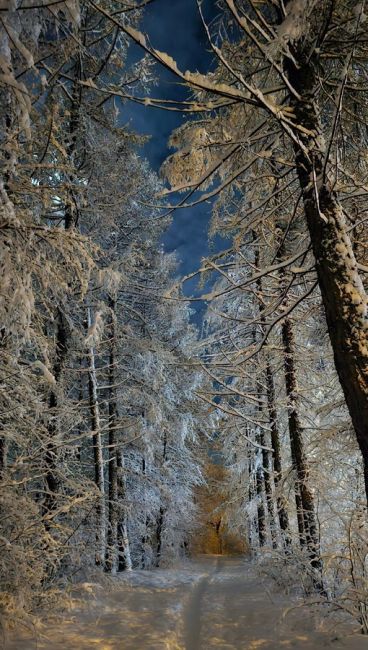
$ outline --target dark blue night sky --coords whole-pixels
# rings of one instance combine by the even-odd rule
[[[149,38],[152,45],[161,51],[165,51],[176,59],[180,68],[204,72],[210,68],[213,54],[209,52],[209,45],[199,15],[196,0],[155,0],[146,8],[140,28]],[[180,262],[179,273],[185,275],[198,268],[202,257],[209,253],[208,236],[208,225],[212,207],[207,203],[188,209],[174,211],[172,224],[162,241],[167,252],[176,251]],[[143,149],[143,155],[147,157],[153,169],[158,172],[169,151],[167,145],[170,133],[189,117],[178,112],[170,112],[134,104],[127,107],[129,117],[132,128],[139,133],[150,135],[150,139]],[[172,99],[183,98],[183,89],[178,85],[177,80],[171,73],[157,65],[155,71],[159,78],[159,85],[152,89],[152,96]],[[195,281],[186,283],[184,290],[187,295],[195,293]],[[215,16],[214,9],[206,14],[209,20]],[[200,304],[193,303],[197,312],[202,310]],[[222,244],[217,240],[215,244],[217,250]]]

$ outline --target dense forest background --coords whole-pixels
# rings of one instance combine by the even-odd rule
[[[1,606],[6,620],[20,620],[57,602],[61,586],[97,571],[111,573],[169,565],[193,551],[250,552],[281,585],[295,584],[334,611],[346,612],[362,632],[368,633],[367,525],[368,453],[367,184],[367,16],[364,4],[352,0],[218,1],[216,19],[207,23],[205,2],[197,5],[214,59],[207,74],[181,70],[171,56],[154,48],[139,28],[148,1],[79,0],[4,2],[0,9],[1,184],[0,261],[1,430],[0,435],[0,546]],[[177,278],[177,257],[164,251],[161,242],[176,207],[192,207],[203,200],[212,204],[211,236],[226,235],[229,247],[205,259],[192,277]],[[127,101],[155,110],[183,112],[186,118],[168,143],[173,151],[157,176],[140,154],[144,138],[123,123],[120,111]],[[187,90],[184,98],[161,99],[155,83],[158,65],[166,67]],[[191,321],[192,308],[181,286],[197,277],[206,307],[201,333]],[[141,58],[129,56],[132,41],[142,50]]]

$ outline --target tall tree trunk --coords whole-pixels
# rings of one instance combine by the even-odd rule
[[[109,431],[109,454],[108,473],[109,495],[109,505],[108,528],[107,545],[106,570],[115,575],[118,569],[118,487],[117,464],[117,442],[116,440],[117,416],[116,380],[115,376],[116,358],[115,352],[116,342],[115,322],[114,319],[115,302],[110,298],[109,303],[111,312],[109,354],[109,370],[108,374],[109,378],[109,394],[108,405],[109,419],[108,423]]]
[[[266,521],[264,503],[263,498],[264,478],[264,474],[262,464],[262,455],[259,450],[257,450],[256,465],[256,483],[257,505],[258,534],[260,547],[262,547],[266,544],[267,540],[267,536]]]
[[[262,451],[263,476],[267,507],[270,526],[271,540],[273,548],[277,549],[277,542],[276,523],[275,516],[274,497],[272,483],[272,475],[270,457],[270,452],[264,448],[266,446],[265,433],[261,432],[260,440],[263,448]]]
[[[260,547],[264,546],[267,541],[267,537],[265,511],[263,498],[264,478],[263,459],[259,449],[257,448],[255,460],[255,476],[257,500],[258,539]],[[260,419],[262,415],[262,390],[257,375],[256,377],[256,390],[258,401],[257,411]],[[259,250],[257,245],[255,245],[254,262],[257,269],[259,266]],[[252,329],[252,338],[255,346],[257,343],[257,330],[255,324]],[[260,425],[256,436],[257,443],[262,444],[262,429]],[[254,241],[256,239],[256,235],[253,230],[252,235]],[[260,312],[262,311],[261,307],[258,305]],[[264,434],[263,436],[263,443],[264,441]],[[255,372],[257,372],[257,367]]]
[[[57,433],[56,422],[56,413],[58,405],[58,398],[57,393],[54,389],[50,394],[49,398],[50,420],[48,426],[48,439],[45,456],[46,474],[45,478],[47,490],[43,506],[43,514],[47,516],[56,508],[56,496],[60,486],[60,482],[57,469],[57,462],[58,452],[54,441]],[[58,308],[56,318],[56,344],[55,359],[53,369],[53,373],[57,386],[60,379],[67,354],[67,342],[68,336],[65,319],[60,308]],[[81,101],[81,86],[79,82],[74,81],[73,86],[73,100],[71,106],[71,115],[69,123],[70,139],[67,148],[68,157],[71,163],[71,165],[76,146],[76,131],[78,126]],[[73,203],[71,198],[65,206],[64,213],[64,229],[69,232],[76,224],[74,211],[72,207]],[[49,519],[45,518],[45,525],[49,528]],[[79,60],[76,69],[80,70]]]
[[[162,546],[162,538],[163,526],[165,511],[165,509],[162,504],[160,507],[159,513],[156,530],[157,545],[156,552],[156,566],[159,567],[161,558]],[[163,446],[162,463],[164,464],[167,459],[167,433],[165,429],[164,434]]]
[[[263,450],[257,449],[256,454],[256,480],[257,506],[258,534],[260,547],[264,546],[267,542],[267,532],[265,510],[263,496],[264,492],[266,492],[265,479],[265,472],[263,462],[264,461]],[[262,388],[257,378],[256,382],[257,388],[258,407],[257,405],[258,417],[262,418],[262,413],[263,409],[262,404]],[[256,437],[258,443],[263,446],[265,443],[265,436],[260,421],[259,430]],[[256,342],[256,335],[254,329],[254,342]]]
[[[248,486],[248,502],[251,504],[255,497],[255,485],[253,467],[253,447],[248,446],[248,477],[249,481]],[[248,541],[249,545],[249,548],[253,549],[253,533],[255,529],[258,538],[258,524],[257,520],[253,519],[249,513],[248,517],[249,521],[249,537]]]
[[[96,564],[103,566],[106,554],[106,515],[105,492],[104,467],[103,448],[102,446],[100,412],[97,389],[97,381],[95,361],[95,353],[92,345],[89,349],[89,369],[88,373],[89,385],[89,400],[93,438],[94,467],[95,471],[95,482],[99,493],[97,498],[96,511],[97,528],[96,531]],[[88,307],[88,327],[90,328],[92,324],[91,309]]]
[[[156,567],[160,566],[162,546],[162,533],[164,517],[165,511],[163,507],[164,506],[160,506],[159,514],[157,523],[156,532],[157,543],[156,556]]]
[[[141,540],[142,548],[141,565],[143,569],[147,568],[146,555],[146,546],[148,542],[148,533],[149,519],[146,513],[146,488],[144,484],[144,504],[145,526],[144,533]],[[142,462],[142,473],[143,479],[145,482],[146,470],[146,461],[143,455]]]
[[[1,435],[0,436],[0,479],[1,479],[6,469],[7,461],[7,447],[6,440],[5,436]]]
[[[81,78],[81,65],[78,57],[75,67],[75,77],[72,86],[72,100],[70,105],[69,138],[66,149],[71,167],[75,165],[74,156],[75,158],[77,147],[77,132],[80,120],[80,113],[82,102],[82,96],[83,88],[80,82]],[[79,218],[77,205],[71,192],[64,209],[64,219],[65,229],[68,230],[78,225]],[[66,180],[72,185],[74,179],[72,178]],[[84,146],[81,147],[83,153]],[[79,155],[82,153],[79,150]]]
[[[128,571],[132,570],[132,564],[127,526],[127,517],[126,508],[124,503],[126,496],[125,464],[123,451],[119,448],[117,451],[117,465],[118,487],[118,496],[119,502],[123,507],[123,511],[118,524],[118,570],[121,571],[127,570]]]
[[[302,548],[307,545],[312,566],[320,571],[319,548],[319,542],[315,514],[313,495],[308,485],[309,477],[309,471],[308,462],[305,454],[302,430],[298,407],[297,384],[295,361],[295,344],[292,323],[288,316],[282,320],[281,332],[283,347],[285,383],[287,401],[289,434],[291,455],[295,478],[294,488],[299,538],[300,544]],[[285,273],[282,268],[279,273],[280,277],[280,288],[285,291],[285,297],[282,306],[287,310],[287,287],[285,281]],[[277,253],[277,259],[282,260],[285,254],[283,243]]]
[[[45,518],[45,527],[50,528],[50,515],[57,505],[57,495],[60,485],[57,466],[58,450],[55,444],[55,440],[58,431],[57,424],[57,416],[58,398],[56,390],[51,390],[49,397],[48,404],[49,409],[48,436],[44,458],[46,469],[45,477],[46,489],[45,497],[42,508],[42,513]],[[55,379],[56,385],[59,385],[67,354],[67,345],[68,335],[66,322],[63,314],[59,307],[56,316],[56,335],[55,358],[53,365],[53,375]]]
[[[266,515],[263,498],[263,494],[265,494],[269,522],[270,526],[271,540],[273,548],[277,548],[277,542],[275,518],[274,499],[271,478],[271,472],[269,452],[265,447],[267,442],[264,431],[261,426],[257,437],[259,444],[263,447],[262,450],[257,450],[256,465],[256,487],[258,502],[257,510],[258,524],[258,531],[260,546],[264,546],[267,542],[267,536]],[[261,401],[261,393],[259,387],[257,393],[259,401],[258,411],[261,415],[263,409]]]
[[[342,207],[335,192],[328,179],[329,160],[324,161],[329,152],[323,137],[320,119],[321,112],[315,98],[319,82],[318,73],[319,66],[318,51],[310,54],[311,43],[306,38],[306,46],[300,40],[292,48],[293,59],[285,56],[285,66],[289,80],[301,98],[291,97],[290,102],[294,112],[296,122],[306,128],[309,133],[299,133],[299,144],[294,145],[297,172],[302,193],[306,218],[315,259],[318,279],[336,368],[363,458],[366,495],[368,500],[368,313],[367,296],[361,278]]]
[[[289,435],[292,461],[295,477],[295,497],[298,527],[300,546],[305,546],[307,533],[306,526],[307,521],[304,511],[308,509],[314,512],[313,497],[307,486],[308,474],[308,469],[307,462],[304,451],[304,445],[300,420],[298,411],[297,398],[297,387],[294,357],[294,339],[292,327],[290,319],[286,318],[282,324],[282,337],[284,356],[284,365],[287,402]],[[306,498],[304,503],[302,497],[302,483],[305,487],[304,494]]]
[[[7,438],[5,434],[5,430],[2,425],[2,428],[0,434],[0,481],[2,477],[7,466],[8,444]],[[5,328],[0,328],[0,353],[5,352],[6,348],[6,339]],[[3,358],[5,359],[5,353]],[[4,368],[5,366],[5,361],[4,362]]]
[[[264,483],[267,507],[270,525],[271,539],[273,548],[277,548],[277,542],[275,512],[274,497],[273,492],[270,453],[266,448],[266,438],[264,430],[260,429],[260,442],[262,446],[262,458]],[[266,325],[264,311],[263,295],[262,278],[257,279],[258,299],[258,306],[261,324],[261,334],[264,334]],[[257,382],[257,393],[259,401],[259,406],[258,408],[260,415],[263,410],[263,392],[264,390],[259,382]],[[255,240],[255,268],[259,270],[260,264],[260,256],[259,247],[256,241],[256,234],[253,232],[253,240]],[[270,366],[267,353],[266,354],[266,373],[262,372],[262,380],[266,379],[267,386],[267,369],[270,370]],[[274,437],[276,437],[277,451],[280,455],[280,446],[278,439],[277,427],[274,431]],[[271,396],[267,394],[268,404]],[[279,455],[278,459],[281,466],[281,459]],[[271,376],[272,387],[273,389],[273,381]],[[276,412],[274,408],[274,416]]]
[[[280,528],[282,532],[284,546],[287,548],[291,545],[291,537],[289,525],[289,519],[286,502],[281,492],[281,487],[280,483],[282,475],[282,468],[281,449],[279,432],[277,422],[277,416],[274,385],[272,371],[269,358],[267,354],[266,366],[267,405],[271,430],[271,443],[273,451],[273,464],[275,488],[277,501],[277,510]]]
[[[282,324],[282,337],[284,352],[284,358],[285,380],[287,400],[289,431],[292,461],[296,477],[295,494],[300,542],[302,546],[307,545],[311,566],[317,571],[313,579],[316,588],[323,590],[321,575],[321,562],[319,552],[319,540],[315,512],[313,495],[308,485],[308,478],[309,472],[308,463],[305,455],[301,424],[298,411],[297,400],[297,385],[294,358],[294,337],[290,318],[285,318]]]

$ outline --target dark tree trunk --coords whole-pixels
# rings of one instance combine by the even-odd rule
[[[0,435],[0,479],[2,478],[7,466],[8,444],[7,438],[5,434],[5,430],[2,428]],[[6,338],[7,340],[5,328],[0,328],[0,354],[4,349],[4,353],[6,349]],[[5,353],[4,356],[5,359]]]
[[[270,458],[270,452],[264,448],[262,450],[262,458],[265,490],[267,507],[269,516],[271,539],[273,548],[277,548],[277,542],[274,498],[272,480],[272,462]],[[262,370],[262,379],[266,381],[266,385],[268,410],[268,414],[271,422],[270,403],[271,398],[273,398],[273,407],[272,416],[274,424],[271,423],[271,443],[275,442],[276,448],[273,453],[277,455],[277,459],[281,469],[280,443],[278,437],[278,432],[276,424],[276,410],[274,400],[274,391],[272,375],[267,373],[271,373],[271,369],[267,353],[266,354],[266,374]],[[262,335],[264,334],[266,325],[264,311],[262,279],[257,279],[258,301]],[[261,415],[263,408],[263,402],[262,397],[264,390],[258,382],[257,394],[258,392],[259,405],[258,410]],[[260,266],[260,260],[259,247],[256,245],[255,254],[255,266],[257,270]],[[260,440],[262,447],[266,447],[266,438],[264,430],[261,429],[260,436]],[[286,514],[286,523],[287,521],[287,512]],[[282,524],[285,525],[284,519]],[[255,233],[253,237],[255,240]]]
[[[294,489],[298,527],[299,539],[301,547],[305,547],[307,533],[304,512],[304,508],[311,509],[314,513],[313,497],[306,485],[305,492],[306,500],[305,504],[303,503],[301,489],[302,482],[305,486],[308,479],[308,473],[307,462],[305,456],[301,425],[298,411],[297,398],[297,388],[295,367],[294,360],[294,339],[292,327],[290,319],[286,318],[282,324],[282,337],[284,356],[284,363],[285,381],[287,400],[289,436],[292,462],[295,478],[295,484]]]
[[[248,502],[251,503],[255,497],[255,485],[253,467],[253,460],[252,451],[254,450],[250,448],[248,458],[248,475],[249,479],[248,490]],[[252,534],[253,526],[256,527],[257,533],[258,536],[258,523],[256,519],[251,519],[249,515],[249,537],[248,542],[249,544],[249,548],[252,548]]]
[[[329,167],[329,160],[324,160],[329,153],[323,138],[320,117],[321,111],[315,100],[318,83],[318,52],[310,56],[310,43],[306,38],[306,45],[297,42],[292,50],[296,66],[290,58],[285,57],[285,66],[289,80],[301,98],[291,97],[290,104],[294,111],[296,122],[307,129],[309,133],[299,133],[299,144],[294,146],[298,177],[303,197],[305,214],[315,259],[318,279],[337,371],[363,459],[366,494],[368,499],[368,330],[367,297],[361,278],[342,208],[336,193],[330,185],[326,171]]]
[[[80,370],[81,374],[79,380],[78,401],[81,406],[84,401],[84,397],[83,372],[83,363],[81,358],[80,363]],[[82,451],[82,444],[78,444],[77,451],[77,460],[81,463]],[[84,429],[84,421],[78,426],[77,433],[81,437]]]
[[[257,510],[259,543],[262,548],[267,542],[267,535],[266,516],[264,504],[263,495],[265,493],[270,523],[271,537],[273,545],[275,544],[275,526],[272,489],[269,470],[269,452],[265,449],[257,450],[256,464],[256,488],[258,503]],[[262,388],[258,380],[257,382],[258,414],[261,420],[263,411],[262,400]],[[257,442],[263,447],[266,443],[264,431],[260,421],[259,431],[257,438]]]
[[[81,84],[81,69],[80,60],[78,56],[75,66],[74,79],[72,86],[72,100],[70,105],[69,138],[66,149],[71,166],[79,168],[75,159],[77,149],[77,135],[80,119],[80,113],[82,102],[82,96],[83,88]],[[68,230],[78,225],[79,218],[77,205],[71,192],[66,203],[64,213],[64,221],[65,229]],[[79,148],[79,156],[85,151],[85,147],[83,143]],[[71,184],[73,183],[73,177],[66,180]]]
[[[106,570],[114,574],[118,568],[118,488],[117,465],[117,443],[116,439],[117,417],[116,379],[115,377],[116,357],[115,353],[116,337],[114,317],[115,302],[110,299],[109,304],[111,312],[111,322],[109,360],[109,392],[108,407],[109,419],[108,423],[109,431],[109,455],[108,473],[109,495],[108,527],[107,544]]]
[[[10,198],[11,192],[10,184],[12,175],[11,168],[11,158],[10,147],[3,147],[5,162],[6,160],[5,167],[3,176],[4,182],[4,189],[6,193]],[[11,142],[10,138],[12,138],[10,134],[12,126],[12,120],[11,116],[12,110],[11,102],[10,93],[7,93],[7,102],[8,104],[5,116],[5,125],[6,139],[9,144]],[[10,162],[10,165],[6,164]]]
[[[295,494],[299,534],[301,545],[307,545],[311,564],[319,576],[321,572],[321,562],[319,552],[319,540],[315,512],[313,495],[308,485],[308,463],[305,455],[301,424],[298,411],[297,398],[297,385],[294,358],[294,337],[290,319],[285,318],[282,324],[282,337],[284,352],[284,358],[285,380],[287,400],[289,431],[292,461],[294,469],[296,482],[295,487]],[[321,579],[317,577],[314,581],[317,588],[322,589]]]
[[[5,437],[2,434],[0,437],[0,480],[3,475],[6,468],[7,462],[7,446]]]
[[[282,495],[280,482],[282,475],[282,470],[281,449],[279,433],[277,422],[277,416],[274,385],[272,371],[269,359],[267,357],[266,366],[267,402],[269,418],[271,429],[271,443],[273,450],[273,462],[275,489],[277,496],[277,510],[280,527],[282,532],[284,545],[287,549],[291,544],[291,538],[289,524],[289,519],[286,502]]]
[[[263,474],[267,508],[269,517],[271,538],[273,548],[277,549],[277,540],[276,529],[275,514],[274,499],[272,481],[272,475],[270,457],[270,452],[266,449],[262,449]],[[264,433],[263,431],[260,438],[262,447],[266,446],[266,442]]]
[[[49,398],[49,406],[51,413],[50,422],[48,426],[49,443],[48,441],[45,457],[45,462],[47,470],[45,478],[47,490],[43,508],[43,514],[46,515],[56,508],[56,495],[59,489],[59,478],[57,472],[57,450],[53,442],[56,434],[56,428],[55,421],[58,404],[58,399],[56,391],[52,391]],[[67,353],[67,341],[68,335],[64,317],[59,307],[57,311],[56,349],[55,360],[53,370],[53,374],[58,385],[60,378]],[[70,129],[70,141],[67,148],[69,159],[72,161],[73,154],[75,149],[76,139],[75,133],[79,119],[79,115],[81,96],[75,93],[81,92],[81,88],[80,84],[75,82],[73,85],[73,100],[71,108]],[[74,212],[71,207],[73,202],[70,200],[65,207],[64,218],[64,227],[66,231],[70,230],[75,224],[74,217]],[[45,524],[48,526],[48,519]]]
[[[162,538],[163,526],[165,511],[165,509],[162,504],[160,507],[156,530],[157,545],[156,552],[156,566],[159,567],[161,558],[162,546]],[[164,430],[163,450],[162,459],[163,465],[167,460],[167,432]]]
[[[319,541],[315,513],[313,495],[308,485],[309,477],[309,471],[308,462],[305,454],[302,427],[299,414],[297,390],[297,380],[294,356],[295,344],[292,323],[289,317],[285,317],[282,322],[281,331],[284,360],[284,368],[288,415],[288,425],[292,463],[295,476],[295,482],[294,489],[299,537],[301,547],[307,546],[311,563],[320,573],[321,567],[319,555]],[[282,306],[287,310],[287,289],[284,278],[285,272],[281,268],[280,273],[280,288],[285,291],[285,297]],[[284,247],[282,244],[277,253],[277,258],[282,260],[285,253]]]
[[[57,426],[57,415],[58,399],[56,391],[52,390],[49,396],[48,407],[49,405],[48,439],[44,458],[46,469],[45,477],[46,489],[45,498],[43,504],[42,512],[45,517],[45,525],[48,529],[50,525],[49,516],[56,507],[57,501],[57,496],[60,486],[57,464],[58,454],[58,450],[55,444],[55,440],[58,431]],[[53,366],[53,374],[57,385],[59,385],[67,354],[67,345],[68,335],[67,328],[64,316],[59,308],[56,315],[56,339],[55,358]]]
[[[264,504],[263,497],[264,478],[264,474],[261,461],[262,455],[258,452],[257,464],[256,471],[256,483],[257,505],[258,534],[260,547],[262,547],[266,544],[267,540],[267,536],[266,521]]]
[[[256,465],[255,468],[255,477],[257,501],[257,517],[259,545],[262,547],[267,543],[267,532],[265,510],[263,497],[264,491],[264,477],[263,458],[261,450],[257,449],[255,460]],[[262,414],[262,394],[260,385],[258,379],[256,380],[258,404],[257,408],[258,414],[261,420]],[[260,422],[259,430],[256,435],[257,443],[263,445],[265,441],[264,439],[264,435]],[[256,344],[256,332],[254,328],[253,335],[253,339]]]
[[[145,529],[141,539],[142,551],[141,562],[141,566],[144,570],[146,567],[146,555],[145,550],[147,545],[149,541],[148,532],[149,523],[149,519],[146,514],[145,521]],[[145,477],[146,473],[146,461],[144,456],[142,459],[142,476]],[[146,505],[144,502],[144,511],[146,511]],[[145,480],[145,478],[142,479]]]
[[[161,557],[162,543],[162,535],[164,516],[165,511],[163,507],[161,505],[159,512],[156,531],[157,542],[156,557],[156,567],[160,566]]]

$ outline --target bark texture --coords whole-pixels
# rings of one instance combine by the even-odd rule
[[[89,348],[89,363],[90,363],[88,375],[89,389],[89,403],[90,409],[94,459],[95,481],[98,491],[96,509],[96,565],[104,565],[106,553],[106,514],[105,491],[104,464],[101,430],[100,411],[97,389],[97,383],[94,347]],[[88,326],[91,327],[92,320],[90,307],[88,310]]]
[[[160,507],[157,523],[156,530],[157,543],[156,552],[156,566],[159,567],[161,558],[162,550],[162,538],[164,519],[165,513],[165,509],[162,504]],[[162,462],[164,465],[167,461],[167,433],[168,432],[164,431],[163,448],[162,458]]]
[[[117,424],[117,407],[116,384],[115,372],[116,362],[115,345],[116,347],[116,337],[114,316],[115,303],[111,299],[109,302],[111,313],[111,326],[109,350],[109,389],[108,409],[109,419],[108,423],[109,431],[109,453],[108,474],[109,496],[108,529],[107,542],[106,571],[116,574],[118,567],[118,490],[117,457],[117,442],[116,438]]]
[[[45,476],[46,492],[41,514],[46,517],[45,522],[45,526],[49,529],[50,521],[50,515],[56,507],[56,501],[60,483],[57,466],[58,462],[58,449],[55,443],[55,439],[57,435],[57,421],[58,397],[56,389],[50,391],[48,403],[50,414],[49,420],[47,428],[48,432],[48,439],[46,447],[44,460],[46,468]],[[56,314],[56,336],[55,359],[53,365],[53,375],[55,379],[56,386],[60,386],[60,382],[68,351],[68,333],[64,315],[59,307]]]
[[[128,570],[128,571],[132,570],[132,562],[130,553],[129,536],[128,538],[127,514],[126,509],[123,505],[123,510],[120,514],[118,524],[118,570],[121,571]],[[117,449],[117,467],[118,489],[118,496],[120,504],[124,503],[126,491],[125,464],[124,455],[122,449]]]
[[[267,534],[265,512],[263,497],[264,479],[264,474],[261,460],[262,456],[259,452],[256,461],[256,483],[257,505],[258,533],[260,547],[264,546],[267,541]]]
[[[282,325],[282,338],[284,350],[284,359],[285,381],[287,400],[289,433],[290,437],[291,455],[296,478],[295,491],[299,534],[302,547],[309,535],[310,542],[313,546],[315,551],[318,541],[316,528],[313,496],[308,485],[308,478],[309,472],[308,463],[305,455],[301,424],[298,411],[297,398],[297,389],[296,372],[294,358],[294,339],[291,321],[286,317]]]
[[[302,547],[306,546],[311,565],[316,572],[312,579],[317,590],[323,591],[323,587],[321,575],[322,567],[319,550],[319,537],[316,519],[313,495],[308,484],[309,467],[305,452],[302,431],[297,402],[297,385],[294,358],[294,340],[291,319],[285,318],[282,325],[282,337],[284,349],[284,358],[285,378],[288,412],[288,419],[291,453],[295,476],[295,495],[299,536],[300,542]]]
[[[294,144],[297,172],[302,193],[306,218],[316,263],[316,269],[337,371],[363,459],[366,494],[368,499],[368,316],[367,297],[361,278],[342,207],[336,193],[328,180],[329,159],[325,160],[329,152],[323,137],[320,119],[321,112],[316,100],[318,81],[318,63],[317,55],[310,56],[307,45],[297,44],[292,48],[296,66],[291,59],[287,59],[285,64],[289,80],[301,99],[293,96],[290,101],[297,122],[311,133],[300,134],[300,144]]]
[[[280,483],[282,478],[282,468],[281,449],[279,432],[277,422],[277,416],[274,385],[272,371],[269,359],[267,359],[266,366],[267,407],[271,429],[271,443],[273,451],[273,463],[275,490],[276,494],[278,519],[283,538],[283,541],[286,548],[290,546],[291,542],[291,538],[289,526],[289,519],[286,502],[283,496]]]

